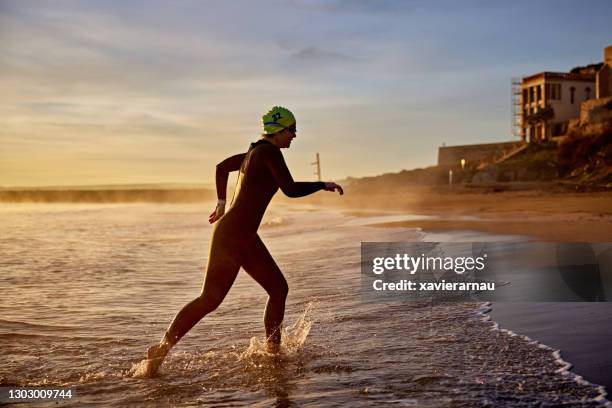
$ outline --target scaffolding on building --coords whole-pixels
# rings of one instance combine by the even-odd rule
[[[521,100],[522,95],[521,83],[522,81],[520,77],[512,77],[511,80],[511,124],[511,134],[512,138],[521,138],[522,115],[522,111]]]

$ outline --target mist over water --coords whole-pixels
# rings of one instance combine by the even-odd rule
[[[276,204],[265,217],[260,233],[290,284],[282,355],[270,356],[263,350],[263,311],[267,294],[242,270],[222,306],[202,321],[175,347],[158,377],[150,379],[135,375],[147,347],[158,341],[177,310],[200,292],[212,228],[207,221],[211,205],[110,204],[14,204],[0,206],[0,385],[76,387],[78,397],[71,405],[96,404],[103,406],[183,405],[324,406],[339,404],[364,407],[388,402],[398,406],[529,406],[541,404],[599,405],[600,390],[588,383],[574,381],[550,350],[496,329],[482,316],[482,304],[432,304],[425,301],[365,303],[360,297],[360,241],[415,241],[423,236],[414,230],[372,228],[337,211]]]
[[[105,203],[110,204],[133,203],[191,203],[208,201],[214,199],[216,195],[214,190],[196,187],[186,188],[156,188],[152,186],[144,187],[125,188],[101,186],[102,187],[78,188],[20,189],[0,189],[0,203]]]

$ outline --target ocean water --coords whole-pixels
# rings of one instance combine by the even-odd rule
[[[529,406],[597,406],[605,403],[600,388],[573,375],[557,352],[513,333],[499,330],[486,316],[486,305],[475,303],[434,304],[424,301],[365,303],[360,296],[360,241],[413,241],[425,239],[419,231],[401,228],[385,229],[368,226],[368,219],[348,216],[334,210],[276,204],[268,213],[259,232],[287,278],[290,287],[285,322],[283,352],[277,357],[264,352],[262,315],[267,294],[243,271],[221,307],[201,321],[173,350],[156,378],[139,376],[145,348],[159,340],[176,311],[200,292],[212,228],[207,221],[211,205],[116,204],[112,205],[59,204],[13,205],[0,204],[0,386],[51,386],[76,387],[77,399],[61,405],[84,406],[279,406],[375,406],[382,405],[418,407]]]

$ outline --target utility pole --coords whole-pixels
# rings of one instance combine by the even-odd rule
[[[321,181],[321,177],[320,162],[320,157],[318,151],[316,154],[316,161],[311,163],[311,165],[316,165],[316,174],[318,178],[318,181]]]

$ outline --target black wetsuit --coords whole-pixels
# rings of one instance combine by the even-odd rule
[[[273,342],[280,343],[280,326],[283,320],[285,303],[288,287],[284,277],[257,233],[261,220],[270,201],[279,188],[289,197],[302,197],[323,189],[326,185],[321,182],[294,182],[279,148],[263,139],[251,145],[247,153],[230,157],[217,166],[217,188],[218,198],[225,199],[226,187],[229,172],[240,170],[237,187],[231,207],[225,215],[217,222],[213,232],[204,284],[200,296],[190,302],[180,310],[166,333],[166,337],[173,345],[190,330],[199,320],[219,306],[231,287],[241,266],[265,289],[269,296],[264,316],[264,320],[267,338]]]

